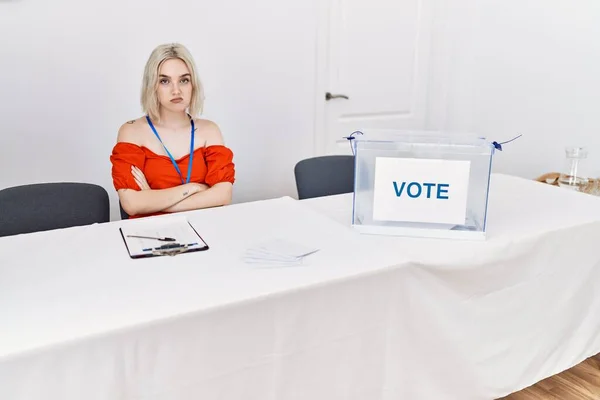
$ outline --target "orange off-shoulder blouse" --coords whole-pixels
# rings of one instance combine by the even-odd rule
[[[164,189],[182,185],[181,179],[168,156],[157,154],[145,147],[126,142],[119,142],[115,146],[110,157],[112,165],[112,177],[115,190],[126,189],[140,190],[131,172],[131,165],[135,166],[143,172],[149,185],[153,189]],[[222,145],[213,145],[195,149],[190,182],[201,183],[212,186],[220,182],[227,182],[234,183],[235,173],[232,150]],[[179,168],[186,178],[189,162],[189,154],[175,160]]]

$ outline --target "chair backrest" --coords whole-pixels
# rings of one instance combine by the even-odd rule
[[[4,236],[77,226],[106,222],[110,220],[109,198],[105,189],[97,185],[85,183],[43,183],[11,187],[0,191],[0,236]]]
[[[124,220],[129,219],[129,215],[127,213],[123,208],[120,201],[119,202],[119,206],[121,219]]]
[[[354,156],[348,155],[330,155],[311,158],[303,160],[297,163],[294,169],[296,183],[299,199],[303,199],[354,192],[354,175],[355,171]]]

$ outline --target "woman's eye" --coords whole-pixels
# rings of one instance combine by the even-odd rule
[[[170,82],[166,79],[161,79],[160,82],[160,84],[167,84]]]
[[[187,78],[185,78],[180,81],[182,84],[185,84],[189,83],[189,79]]]

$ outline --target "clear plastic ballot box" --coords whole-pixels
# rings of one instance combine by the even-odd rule
[[[484,240],[486,232],[488,197],[492,160],[495,148],[491,142],[475,136],[424,132],[394,132],[367,133],[352,138],[351,143],[355,157],[355,175],[353,201],[352,226],[361,233],[476,240]]]

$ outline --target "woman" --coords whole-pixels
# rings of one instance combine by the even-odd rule
[[[179,44],[160,45],[152,52],[145,68],[142,88],[141,101],[145,116],[123,124],[118,133],[117,142],[111,156],[113,184],[118,193],[122,208],[128,214],[135,217],[205,208],[230,204],[235,173],[232,151],[224,145],[222,134],[216,124],[208,120],[196,118],[203,106],[203,90],[191,55],[185,47]]]

